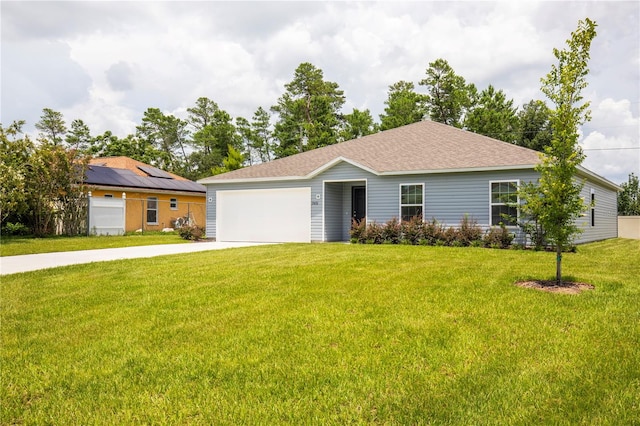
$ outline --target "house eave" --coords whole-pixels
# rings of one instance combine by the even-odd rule
[[[379,175],[384,176],[412,175],[421,174],[434,174],[457,173],[480,172],[515,170],[521,170],[534,169],[536,164],[524,164],[522,165],[508,165],[492,166],[480,167],[458,168],[436,169],[415,170],[407,171],[387,171],[379,173]]]
[[[362,170],[376,175],[380,175],[380,173],[370,168],[350,159],[341,156],[336,158],[309,172],[308,174],[300,176],[287,176],[265,177],[244,178],[232,179],[217,179],[205,178],[199,180],[196,182],[204,185],[248,183],[261,182],[288,181],[309,180],[328,170],[338,164],[344,162],[354,166]]]
[[[298,181],[303,180],[309,180],[317,176],[341,162],[345,162],[377,176],[397,176],[408,175],[431,174],[459,173],[472,172],[479,172],[534,169],[536,164],[510,165],[506,165],[482,167],[435,169],[405,170],[379,172],[343,157],[339,157],[303,176],[290,176],[268,177],[250,178],[230,179],[206,181],[206,179],[199,180],[198,183],[206,185],[269,182]]]
[[[91,184],[89,183],[84,185],[91,191],[99,190],[103,191],[107,191],[122,192],[129,193],[134,192],[150,194],[161,194],[178,195],[199,196],[206,197],[206,191],[198,192],[158,189],[133,187],[111,186],[107,185]]]
[[[618,192],[622,191],[622,188],[618,185],[603,177],[587,169],[582,166],[577,166],[578,172],[577,174],[590,179],[602,185]]]
[[[340,156],[326,163],[320,167],[308,174],[305,178],[310,179],[317,176],[327,170],[342,162],[348,163],[353,166],[375,175],[380,175],[379,172],[372,169],[357,162],[344,157]]]

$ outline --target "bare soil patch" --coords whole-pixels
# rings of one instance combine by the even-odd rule
[[[584,291],[594,289],[593,285],[587,283],[564,281],[558,286],[555,280],[529,280],[525,281],[516,282],[515,285],[525,288],[530,288],[547,292],[565,294],[579,294]]]

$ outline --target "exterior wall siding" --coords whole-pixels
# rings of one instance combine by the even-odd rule
[[[216,190],[225,190],[311,187],[311,241],[348,240],[351,223],[351,195],[353,186],[366,186],[366,210],[367,222],[383,223],[400,216],[400,184],[424,184],[423,217],[427,220],[434,219],[446,226],[457,226],[466,214],[484,228],[490,228],[490,182],[516,180],[522,183],[537,180],[538,174],[534,169],[413,175],[379,176],[343,161],[310,180],[275,181],[229,184],[231,183],[207,184],[207,237],[216,237]],[[591,187],[596,191],[596,226],[591,227],[589,222],[590,216],[581,219],[579,224],[584,230],[577,243],[617,237],[616,195],[615,191],[587,181],[584,190],[585,200],[590,200]]]
[[[502,180],[518,180],[522,182],[534,180],[538,177],[533,170],[518,171],[438,174],[374,177],[368,181],[368,200],[369,204],[368,221],[383,223],[393,218],[399,218],[400,212],[400,184],[424,184],[424,217],[426,221],[434,219],[447,226],[457,226],[466,214],[482,226],[489,227],[490,221],[490,182]]]
[[[577,221],[578,226],[583,232],[574,240],[577,244],[611,238],[616,238],[618,234],[617,201],[617,193],[590,180],[585,180],[581,195],[587,207],[584,216]],[[595,216],[594,227],[591,223],[591,196],[592,190],[595,197],[594,208]]]
[[[325,228],[324,237],[325,241],[338,241],[342,240],[343,218],[343,203],[344,183],[337,182],[333,183],[325,183],[324,196],[325,202],[324,206],[325,216]]]
[[[126,195],[126,203],[125,232],[131,232],[141,229],[145,231],[158,231],[168,227],[172,227],[174,222],[177,218],[189,216],[198,226],[205,226],[205,218],[208,213],[205,207],[205,195],[193,195],[149,192],[131,191],[124,191]],[[147,223],[146,218],[147,199],[150,197],[156,197],[158,201],[157,219],[157,223],[153,224]],[[110,194],[113,198],[122,198],[122,190],[114,191],[116,190],[94,189],[92,192],[92,197],[103,197]],[[170,203],[170,199],[177,199],[177,209],[171,209]]]

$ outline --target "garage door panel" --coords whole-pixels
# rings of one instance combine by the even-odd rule
[[[217,191],[216,217],[217,225],[217,241],[282,242],[310,242],[311,205],[310,205],[311,191],[309,187],[303,188],[272,189],[264,190],[237,190]]]

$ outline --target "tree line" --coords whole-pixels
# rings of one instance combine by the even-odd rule
[[[389,86],[383,114],[376,121],[369,110],[354,109],[348,113],[342,112],[346,98],[338,83],[325,80],[323,70],[310,63],[301,63],[296,69],[292,80],[284,86],[285,91],[270,108],[258,107],[251,118],[233,117],[213,100],[201,96],[187,111],[186,120],[164,113],[158,108],[147,108],[134,133],[121,138],[110,131],[95,136],[83,119],[74,119],[68,127],[60,112],[45,107],[36,128],[39,132],[38,140],[72,149],[87,156],[127,156],[194,180],[246,166],[268,161],[427,119],[453,126],[540,151],[551,139],[550,110],[542,100],[532,100],[518,109],[505,93],[491,85],[480,91],[455,72],[445,59],[438,59],[428,65],[424,78],[417,83],[425,90],[418,91],[413,82],[401,80]]]
[[[504,92],[491,85],[481,90],[456,73],[446,60],[439,59],[428,64],[418,91],[413,82],[401,80],[389,86],[384,111],[376,122],[368,109],[342,113],[346,97],[337,83],[325,80],[322,70],[310,63],[301,63],[274,106],[267,108],[259,107],[250,119],[232,116],[214,101],[205,97],[198,98],[182,120],[157,108],[147,108],[134,133],[121,138],[110,131],[94,136],[84,120],[74,119],[68,127],[61,112],[46,108],[35,126],[39,133],[35,142],[23,132],[24,120],[5,126],[0,125],[0,174],[2,181],[0,196],[0,214],[5,234],[9,223],[19,224],[36,236],[52,233],[55,220],[63,214],[70,215],[64,222],[62,233],[73,234],[81,232],[81,207],[73,204],[87,190],[83,186],[84,169],[90,157],[127,156],[193,180],[314,149],[428,119],[550,154],[558,158],[551,149],[555,131],[562,127],[557,119],[564,101],[555,99],[551,88],[563,86],[559,80],[542,92],[556,104],[557,112],[540,100],[532,100],[518,108]],[[632,175],[621,199],[622,214],[637,214],[637,177]],[[579,152],[573,129],[568,150]]]

